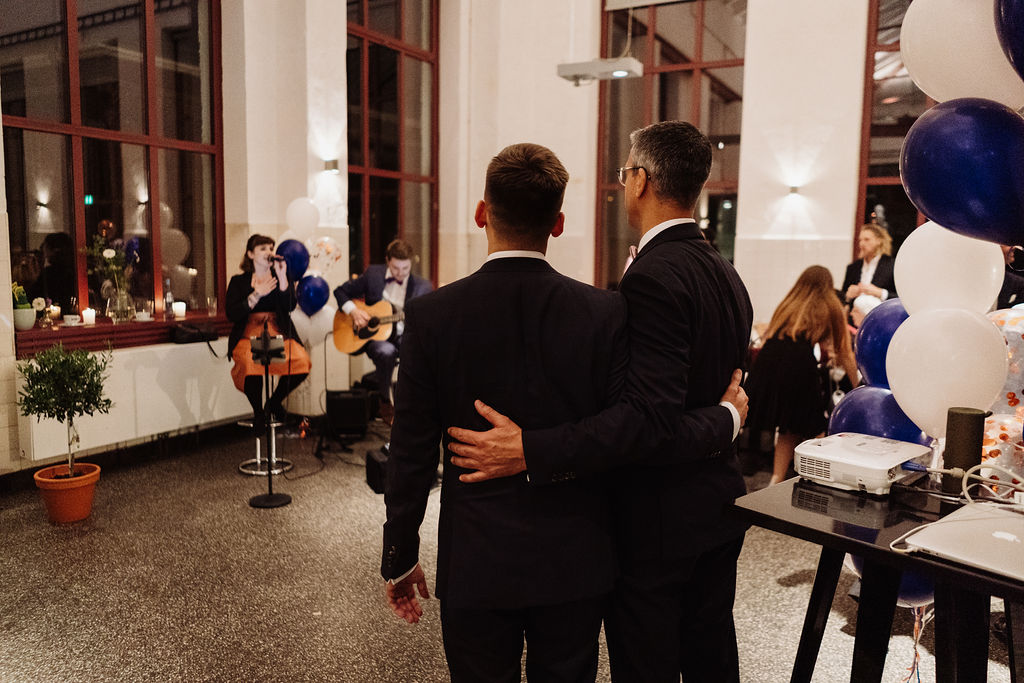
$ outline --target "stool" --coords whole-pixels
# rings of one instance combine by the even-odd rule
[[[268,446],[268,458],[261,458],[261,448],[260,435],[256,435],[256,449],[255,458],[246,460],[239,464],[238,468],[241,473],[256,476],[267,476],[269,472],[275,475],[291,470],[293,466],[292,461],[285,459],[277,459],[276,454],[276,427],[283,426],[283,422],[271,421],[269,424],[271,436]],[[236,423],[241,427],[253,428],[253,420],[242,420]]]

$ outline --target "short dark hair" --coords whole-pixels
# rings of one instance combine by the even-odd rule
[[[409,243],[401,239],[396,239],[389,243],[386,249],[386,260],[396,259],[397,260],[411,260],[414,255],[414,249]]]
[[[656,196],[661,200],[673,202],[686,209],[694,206],[709,175],[712,158],[711,143],[703,133],[690,123],[682,121],[665,121],[634,131],[630,136],[633,165],[644,167],[647,172]]]
[[[569,175],[557,156],[548,148],[533,143],[517,143],[504,148],[491,161],[487,170],[484,196],[496,229],[507,231],[515,235],[533,240],[542,240],[547,238],[558,219]]]
[[[258,246],[265,244],[275,245],[275,240],[270,237],[258,234],[255,234],[250,236],[246,244],[246,248],[241,261],[240,266],[241,270],[251,273],[255,271],[252,259],[248,256],[248,252],[253,250]]]

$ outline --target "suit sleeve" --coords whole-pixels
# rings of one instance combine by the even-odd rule
[[[857,283],[859,280],[859,269],[858,267],[859,261],[855,261],[847,266],[842,287],[841,286],[840,300],[846,303],[846,293],[850,286]]]
[[[429,346],[432,337],[428,330],[424,330],[418,307],[413,303],[406,313],[406,327],[402,344],[402,357],[397,388],[395,421],[392,429],[385,490],[386,518],[383,532],[382,577],[387,580],[400,576],[418,562],[419,528],[422,523],[431,486],[438,466],[442,429],[437,396],[437,373]]]
[[[365,272],[355,279],[350,279],[344,282],[333,291],[340,311],[345,302],[354,299],[366,299],[367,284]]]
[[[622,399],[600,413],[579,422],[548,429],[523,432],[524,451],[531,482],[544,483],[592,475],[633,463],[648,465],[676,465],[715,456],[731,446],[733,430],[732,416],[728,409],[718,405],[686,410],[693,329],[687,303],[653,277],[636,275],[623,280],[623,293],[628,301],[629,321],[629,364]],[[731,378],[722,377],[722,392]]]

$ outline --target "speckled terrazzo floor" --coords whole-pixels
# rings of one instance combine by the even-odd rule
[[[363,454],[381,443],[379,430],[350,454],[330,453],[321,472],[310,440],[283,439],[281,455],[296,462],[287,479],[275,478],[275,490],[293,495],[293,504],[274,510],[252,509],[247,499],[266,490],[265,479],[239,475],[236,464],[251,456],[252,440],[234,427],[169,441],[161,453],[104,468],[91,518],[81,523],[59,527],[47,523],[38,494],[29,487],[0,487],[0,640],[0,681],[39,683],[73,681],[447,681],[436,601],[428,601],[423,622],[413,627],[397,621],[386,608],[377,571],[383,502],[365,483]],[[817,559],[817,547],[760,529],[749,531],[741,560],[736,613],[743,681],[771,683],[788,680]],[[848,681],[857,606],[846,595],[854,576],[843,573],[813,680]],[[911,612],[899,609],[883,681],[902,681],[913,654]],[[432,576],[438,497],[434,491],[423,530],[425,570]],[[990,652],[989,681],[1009,681],[1005,649],[994,640]],[[929,626],[922,640],[922,680],[934,680],[933,627]],[[598,680],[609,680],[603,644]],[[751,487],[763,486],[768,474],[761,472],[748,480]]]

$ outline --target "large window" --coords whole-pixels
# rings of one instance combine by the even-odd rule
[[[914,228],[924,220],[906,195],[899,176],[899,156],[904,138],[916,119],[934,103],[912,81],[902,61],[899,42],[901,25],[911,0],[871,0],[865,85],[865,101],[860,178],[858,219],[854,234],[862,223],[874,222],[886,228],[893,238],[894,253]]]
[[[746,15],[746,0],[699,0],[603,13],[602,54],[607,57],[632,56],[644,64],[643,78],[600,82],[600,92],[596,271],[598,284],[616,286],[630,245],[639,239],[627,225],[615,169],[627,160],[630,131],[651,123],[666,120],[687,120],[700,128],[711,139],[714,154],[711,175],[697,207],[697,217],[707,236],[727,258],[732,259],[735,231]]]
[[[399,236],[412,244],[417,251],[413,267],[418,274],[436,280],[437,188],[437,0],[349,0],[347,66],[348,90],[348,114],[349,248],[351,273],[360,273],[368,264],[383,262],[387,243]]]
[[[126,282],[117,283],[142,308],[154,301],[158,320],[163,312],[163,296],[169,290],[192,311],[201,311],[223,291],[222,250],[221,170],[219,128],[218,40],[219,0],[0,0],[0,92],[13,276],[33,295],[49,298],[63,307],[96,308],[102,322],[111,283],[102,281],[85,249],[95,244],[139,254]],[[147,341],[139,323],[118,328],[118,336],[131,336],[137,341]],[[99,325],[95,335],[110,336],[112,328]],[[157,336],[157,323],[148,323]]]

